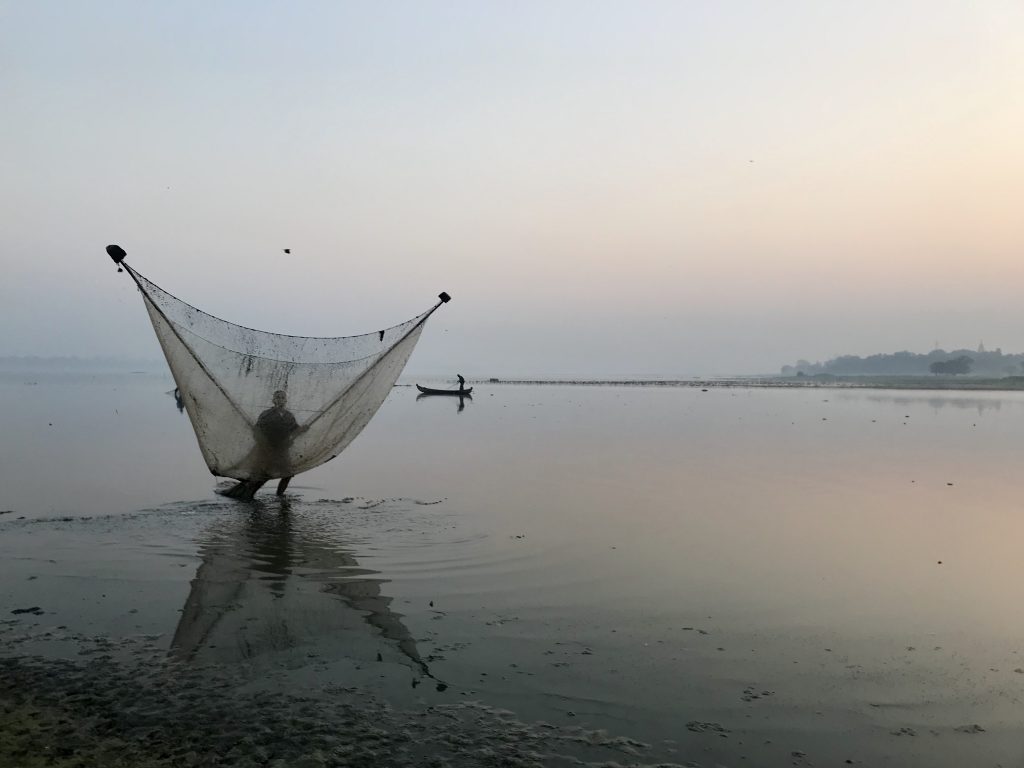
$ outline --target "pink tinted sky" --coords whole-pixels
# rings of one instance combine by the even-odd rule
[[[530,3],[13,3],[0,4],[0,93],[7,117],[0,124],[2,259],[0,354],[159,356],[139,300],[102,254],[108,241],[124,244],[137,268],[171,291],[220,316],[267,330],[324,335],[369,331],[414,315],[444,289],[456,297],[426,332],[409,369],[475,375],[700,375],[769,372],[798,358],[977,345],[1024,352],[1024,218],[1019,213],[1024,185],[1024,4],[932,2]]]

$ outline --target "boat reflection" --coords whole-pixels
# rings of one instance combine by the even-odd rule
[[[452,395],[447,398],[443,398],[444,399],[452,399],[457,398],[458,400],[457,412],[461,413],[465,408],[465,401],[472,402],[472,394],[467,394],[465,395]],[[429,394],[421,393],[416,398],[417,402],[427,398],[438,399],[442,399],[442,398],[436,398]]]
[[[404,665],[414,673],[413,686],[418,685],[422,677],[434,679],[400,613],[391,610],[392,598],[380,592],[386,582],[377,572],[360,567],[350,544],[339,540],[316,516],[294,515],[288,498],[254,502],[246,511],[220,519],[205,531],[200,546],[201,560],[171,643],[171,654],[180,660],[198,663],[246,663],[275,666],[310,663],[310,658],[328,662],[344,658],[358,663],[387,662]],[[447,687],[438,681],[439,691]]]

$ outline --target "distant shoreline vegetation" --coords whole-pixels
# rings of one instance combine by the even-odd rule
[[[853,376],[966,376],[988,378],[1014,377],[1024,375],[1024,353],[1006,354],[999,348],[989,352],[981,344],[977,350],[957,349],[949,351],[939,349],[923,354],[906,351],[862,357],[854,355],[844,355],[822,362],[812,363],[802,359],[791,365],[784,365],[781,370],[782,377],[807,377],[827,375],[840,377]]]

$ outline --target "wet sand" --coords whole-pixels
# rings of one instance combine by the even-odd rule
[[[313,687],[304,695],[245,685],[222,666],[184,667],[173,662],[150,640],[119,640],[75,635],[69,637],[88,660],[79,662],[20,656],[0,658],[0,764],[7,766],[72,768],[98,766],[272,766],[276,768],[320,768],[324,766],[379,766],[580,765],[582,759],[603,761],[606,765],[643,759],[644,745],[601,732],[519,721],[510,713],[468,700],[405,711],[396,710],[375,700],[369,691],[337,686]],[[16,646],[20,636],[4,632],[5,652]]]

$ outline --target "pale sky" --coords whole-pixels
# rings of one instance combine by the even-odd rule
[[[107,243],[121,243],[134,266],[167,290],[214,314],[256,328],[305,335],[350,335],[403,321],[432,305],[441,289],[455,297],[430,322],[407,371],[492,376],[722,375],[773,372],[797,359],[978,345],[1024,353],[1024,1],[733,2],[258,2],[63,2],[0,0],[0,355],[160,356],[139,296],[103,253]]]

